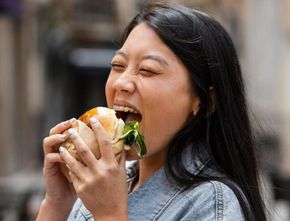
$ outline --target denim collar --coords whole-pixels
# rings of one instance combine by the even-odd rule
[[[155,220],[178,194],[182,192],[185,188],[185,186],[176,184],[169,181],[165,174],[164,167],[159,170],[137,189],[133,192],[129,194],[128,202],[129,214],[130,220],[136,220],[136,217],[142,217],[142,220]],[[187,148],[184,152],[183,157],[183,161],[185,166],[189,171],[195,175],[199,175],[210,161],[209,155],[204,151],[196,151],[190,154],[191,148]],[[137,165],[133,164],[135,166]]]

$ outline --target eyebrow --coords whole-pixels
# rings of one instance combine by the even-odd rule
[[[169,65],[168,62],[161,57],[157,55],[144,55],[146,56],[142,56],[141,60],[148,60],[146,59],[154,60],[160,63],[165,65]],[[124,52],[120,50],[118,50],[115,55],[119,55],[125,58],[126,59],[128,59],[128,57],[125,52]]]
[[[115,55],[120,55],[125,58],[127,59],[127,56],[123,51],[119,50],[117,51],[116,51]]]
[[[166,60],[165,60],[161,57],[157,55],[146,55],[142,57],[142,60],[151,59],[149,60],[154,60],[160,63],[168,66],[168,64]]]

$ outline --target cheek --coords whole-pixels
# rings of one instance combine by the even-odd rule
[[[176,134],[183,126],[186,122],[191,112],[191,100],[189,95],[183,94],[185,95],[177,98],[176,100],[173,94],[169,99],[165,100],[166,98],[159,100],[159,103],[156,98],[156,103],[148,108],[148,114],[146,117],[144,124],[144,134],[147,144],[151,150],[159,150],[165,148],[171,140]]]
[[[113,87],[112,86],[114,81],[112,77],[109,74],[109,76],[106,83],[105,88],[105,92],[107,103],[107,104],[110,108],[112,104],[113,91]]]
[[[170,82],[162,79],[162,81],[156,82],[143,82],[141,92],[142,108],[144,112],[144,117],[141,124],[141,131],[144,135],[146,144],[148,148],[148,154],[154,154],[165,150],[171,140],[187,121],[192,111],[193,96],[190,85],[185,80],[181,82],[177,80]]]

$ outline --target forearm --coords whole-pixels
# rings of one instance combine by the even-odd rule
[[[59,221],[63,221],[67,220],[68,217],[72,207],[72,205],[66,206],[65,207],[65,202],[62,206],[58,205],[51,203],[50,203],[45,199],[44,199],[41,204],[41,205],[36,221],[52,221],[50,220]]]

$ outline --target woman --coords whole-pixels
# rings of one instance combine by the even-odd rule
[[[96,118],[91,118],[91,124],[99,143],[102,157],[97,161],[77,133],[71,131],[70,135],[85,163],[78,162],[62,147],[59,154],[51,151],[67,138],[60,133],[70,128],[72,120],[62,123],[51,129],[50,134],[44,141],[45,160],[44,165],[44,173],[46,188],[46,195],[39,212],[38,220],[196,220],[266,220],[259,189],[258,177],[251,130],[247,110],[242,77],[237,56],[230,37],[216,21],[203,13],[180,6],[155,4],[145,8],[141,13],[134,18],[125,31],[122,45],[113,58],[111,71],[106,86],[106,96],[108,107],[118,109],[128,106],[139,114],[138,118],[147,148],[147,155],[139,159],[134,151],[125,151],[119,163],[115,158],[103,129]],[[59,162],[64,162],[70,167],[72,183],[68,183],[59,170]],[[128,185],[126,182],[125,160],[139,160],[127,167]]]

